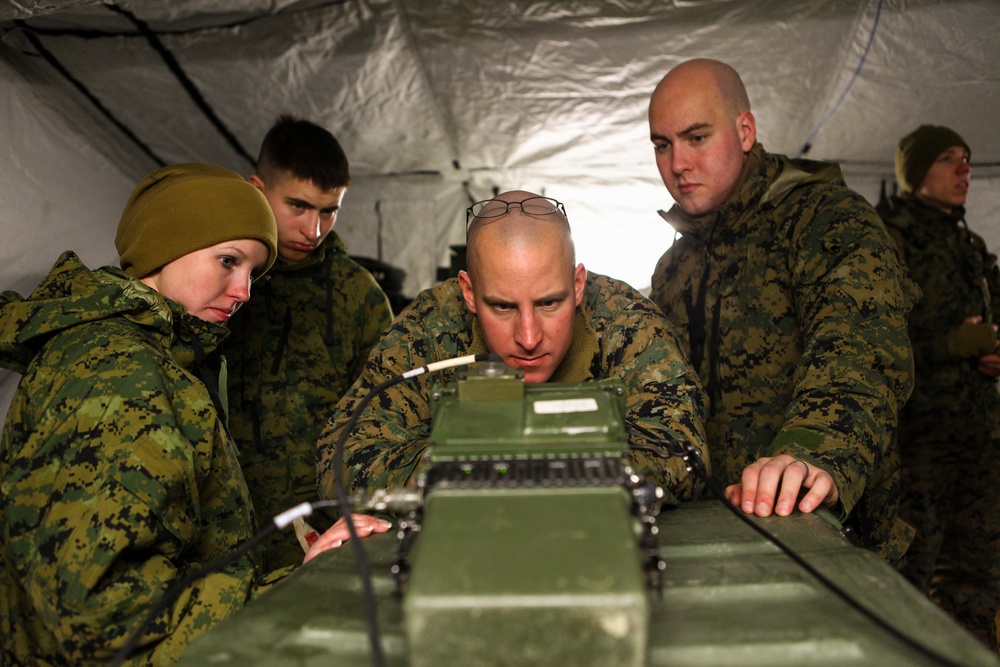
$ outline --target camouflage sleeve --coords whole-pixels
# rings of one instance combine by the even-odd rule
[[[317,476],[320,495],[327,498],[335,497],[333,482],[336,444],[340,437],[346,438],[344,457],[348,493],[403,486],[418,468],[428,444],[431,414],[429,397],[433,382],[448,383],[455,374],[447,371],[432,377],[424,375],[401,382],[375,395],[363,411],[352,433],[343,434],[343,430],[358,404],[379,385],[394,376],[437,360],[466,354],[463,340],[450,332],[427,325],[428,321],[447,322],[454,313],[431,298],[418,298],[392,324],[372,351],[361,375],[338,405],[318,444],[317,459]]]
[[[792,260],[793,294],[802,327],[803,355],[794,376],[795,390],[787,408],[782,429],[771,445],[767,455],[786,453],[813,462],[833,475],[845,516],[854,507],[890,445],[897,423],[897,415],[913,387],[912,353],[907,335],[906,317],[911,301],[895,247],[876,215],[849,195],[837,201],[808,202],[805,213],[797,211],[799,223],[794,226]]]
[[[204,538],[201,507],[213,504],[213,498],[200,498],[195,476],[197,450],[175,420],[172,406],[155,368],[159,362],[147,351],[118,349],[112,359],[84,358],[76,365],[49,364],[44,386],[27,401],[15,401],[11,414],[33,415],[17,427],[22,438],[3,492],[11,544],[25,593],[56,645],[45,648],[63,656],[68,664],[110,660],[151,606],[196,563],[179,566],[192,543]],[[165,664],[174,662],[192,639],[243,606],[251,590],[253,570],[245,560],[192,584],[154,623],[131,662]],[[218,525],[210,540],[221,543],[226,525]]]
[[[611,326],[601,335],[608,377],[621,377],[626,387],[628,420],[664,439],[687,441],[697,448],[709,474],[709,459],[704,428],[705,400],[697,375],[684,359],[676,338],[663,316],[652,302],[636,294],[620,309]],[[633,448],[630,454],[635,471],[657,483],[676,499],[692,499],[695,495],[695,479],[686,472],[684,461],[676,457],[665,458],[666,448],[652,443],[640,435],[633,433],[629,435]],[[653,446],[660,454],[640,450],[636,447]]]
[[[378,342],[382,334],[392,321],[391,307],[388,298],[372,277],[368,275],[369,281],[355,318],[358,334],[358,352],[354,360],[353,366],[350,371],[352,380],[359,377],[372,350]]]
[[[380,384],[394,375],[396,370],[401,373],[410,368],[404,362],[395,366],[408,351],[404,348],[384,348],[378,345],[373,351],[362,374],[338,405],[318,444],[318,484],[321,497],[332,498],[336,496],[334,488],[334,469],[338,439],[345,438],[343,459],[346,473],[345,481],[348,494],[403,486],[415,470],[427,446],[430,429],[429,384],[425,376],[399,383],[374,395],[350,433],[342,433],[351,415],[362,401]]]

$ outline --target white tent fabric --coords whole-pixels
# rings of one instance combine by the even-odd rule
[[[763,146],[795,156],[808,144],[807,157],[840,161],[849,184],[875,203],[884,179],[891,189],[894,147],[899,137],[922,123],[947,124],[972,145],[974,170],[968,220],[994,250],[1000,247],[1000,139],[993,122],[1000,98],[1000,6],[996,0],[549,0],[8,0],[0,0],[0,129],[6,146],[0,159],[0,207],[5,241],[0,249],[0,288],[29,292],[63,249],[75,249],[92,267],[117,261],[112,240],[120,211],[134,183],[162,162],[203,161],[249,174],[262,136],[278,114],[291,111],[327,127],[340,139],[351,161],[354,179],[337,227],[354,254],[380,258],[407,271],[405,291],[410,295],[435,283],[437,267],[448,264],[449,245],[464,242],[464,210],[470,202],[513,187],[538,191],[566,202],[580,258],[588,268],[626,280],[642,290],[673,233],[655,213],[671,203],[656,171],[645,119],[649,93],[669,67],[691,57],[714,57],[733,64],[746,81]],[[193,97],[179,79],[190,80]]]

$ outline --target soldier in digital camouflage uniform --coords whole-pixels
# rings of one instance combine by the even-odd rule
[[[869,204],[845,186],[838,166],[768,154],[756,140],[756,127],[743,83],[734,69],[718,61],[696,60],[677,65],[659,84],[650,101],[650,127],[659,171],[676,204],[665,216],[680,236],[661,258],[653,275],[651,296],[675,328],[703,384],[710,405],[706,425],[716,481],[728,486],[726,496],[747,513],[789,515],[796,506],[805,513],[825,504],[849,526],[858,542],[895,562],[903,554],[913,530],[898,520],[899,466],[894,434],[898,413],[912,387],[912,357],[906,333],[906,313],[918,291],[906,275],[888,234]]]
[[[0,447],[0,644],[3,665],[106,665],[164,592],[186,575],[234,550],[255,532],[252,507],[233,444],[219,418],[218,392],[207,389],[213,352],[227,330],[223,325],[235,307],[249,296],[250,277],[265,270],[276,256],[274,219],[263,196],[237,174],[215,167],[187,163],[158,170],[139,183],[125,208],[116,239],[122,266],[89,271],[72,252],[66,252],[27,300],[10,291],[0,295],[0,363],[23,374],[7,416]],[[268,584],[253,554],[193,583],[153,621],[127,665],[172,665],[190,641],[238,610]],[[322,536],[326,544],[346,537],[342,526]],[[380,528],[367,523],[361,534]]]
[[[901,517],[917,529],[917,535],[906,556],[903,573],[985,642],[995,644],[994,617],[1000,605],[1000,486],[1000,398],[995,381],[1000,371],[995,323],[1000,322],[1000,269],[981,237],[970,231],[963,217],[970,183],[969,146],[957,133],[947,127],[923,125],[900,140],[896,155],[896,173],[901,192],[877,206],[924,295],[910,315],[909,330],[914,352],[916,379],[914,391],[900,416],[899,440],[902,465]]]
[[[254,297],[229,323],[233,333],[225,345],[229,364],[230,430],[240,449],[241,461],[257,512],[266,519],[302,502],[316,499],[316,441],[339,399],[359,375],[371,349],[392,318],[388,300],[370,273],[349,257],[344,243],[332,229],[350,181],[348,161],[334,135],[310,122],[283,115],[263,140],[256,174],[247,179],[265,194],[276,217],[278,232],[278,258],[272,270],[255,286]],[[303,549],[292,530],[273,536],[264,546],[265,564],[271,568],[302,562]]]
[[[356,404],[377,385],[396,374],[436,361],[472,354],[494,352],[531,382],[580,382],[621,377],[627,391],[627,418],[665,438],[682,438],[698,446],[707,464],[702,423],[704,405],[698,380],[680,354],[674,335],[651,302],[622,282],[587,271],[575,262],[569,227],[560,203],[517,190],[476,205],[468,240],[468,271],[420,294],[396,319],[374,350],[361,377],[342,401],[320,442],[319,472],[321,493],[333,497],[334,444]],[[431,428],[430,390],[434,382],[449,383],[454,373],[447,371],[432,376],[421,376],[389,387],[368,405],[347,442],[345,460],[352,492],[404,486],[419,467]],[[634,468],[678,498],[693,497],[693,481],[679,459],[632,451]]]

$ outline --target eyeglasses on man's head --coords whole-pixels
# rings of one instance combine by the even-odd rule
[[[497,199],[484,200],[475,203],[467,209],[467,217],[466,226],[467,230],[473,219],[477,218],[484,219],[502,217],[510,211],[511,206],[517,205],[525,215],[536,216],[546,216],[561,213],[565,218],[566,212],[564,205],[555,199],[539,196],[533,196],[518,202],[509,202]]]

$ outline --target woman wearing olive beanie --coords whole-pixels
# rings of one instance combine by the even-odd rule
[[[187,253],[225,241],[240,239],[257,239],[267,247],[267,261],[260,274],[270,268],[276,257],[277,232],[273,215],[262,193],[236,173],[219,167],[190,163],[162,168],[149,175],[138,184],[126,204],[119,223],[115,244],[120,256],[122,269],[131,276],[141,278]]]
[[[123,266],[90,270],[68,251],[27,299],[9,291],[0,295],[0,364],[23,375],[8,413],[0,445],[0,529],[6,537],[0,544],[0,653],[16,664],[106,664],[124,644],[146,614],[180,578],[233,551],[256,532],[252,507],[234,446],[223,423],[221,401],[210,368],[216,348],[228,331],[224,324],[238,305],[248,299],[252,281],[276,259],[276,225],[264,195],[234,172],[206,165],[182,164],[155,171],[140,182],[127,203],[115,238]],[[253,553],[193,583],[149,626],[132,658],[138,664],[169,664],[176,660],[190,641],[235,612],[268,585]],[[347,538],[344,523],[331,529],[337,539]],[[362,534],[381,528],[372,519]]]

